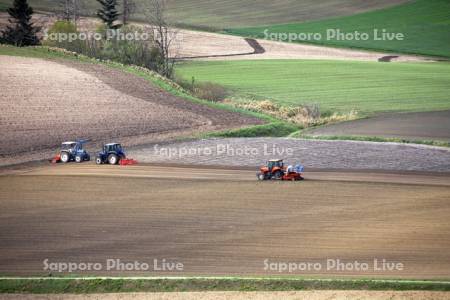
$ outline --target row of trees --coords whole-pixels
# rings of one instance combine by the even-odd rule
[[[123,41],[117,42],[103,41],[99,42],[89,41],[73,43],[61,42],[52,45],[99,58],[114,59],[124,63],[132,63],[152,69],[167,77],[171,77],[173,72],[174,60],[170,58],[171,48],[176,35],[174,30],[169,28],[169,24],[166,20],[166,0],[146,0],[147,20],[150,26],[153,41]],[[33,25],[32,20],[33,9],[28,4],[27,0],[14,0],[13,7],[7,10],[10,16],[10,25],[0,35],[0,42],[20,46],[38,45],[40,41],[37,35],[41,28]],[[106,30],[120,30],[126,32],[143,30],[139,28],[126,26],[136,9],[134,0],[122,0],[123,11],[119,13],[117,0],[97,0],[99,7],[96,15],[102,20]],[[55,24],[51,29],[55,33],[61,32],[66,33],[77,33],[77,23],[84,8],[80,0],[59,0],[59,9],[58,18],[64,22]]]
[[[136,11],[136,3],[132,0],[122,0],[122,13],[120,14],[117,8],[118,4],[116,0],[96,0],[102,6],[97,15],[100,13],[100,18],[105,21],[109,21],[111,17],[116,21],[121,16],[122,25],[127,25],[129,22],[131,17]],[[85,3],[80,0],[58,0],[58,17],[63,20],[70,21],[76,24],[82,14],[83,11],[86,11]],[[105,20],[106,15],[109,17]]]

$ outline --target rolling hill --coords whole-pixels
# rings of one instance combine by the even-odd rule
[[[248,0],[213,1],[203,0],[168,0],[168,14],[172,22],[187,27],[195,27],[212,30],[234,27],[243,27],[296,22],[301,22],[355,14],[361,12],[368,11],[406,2],[406,0],[376,0],[372,1],[356,0],[325,0],[321,1],[307,0],[300,1],[292,0],[281,0],[277,1],[265,0],[254,1]],[[49,11],[53,11],[58,8],[53,0],[29,0],[30,4],[37,9]],[[84,8],[84,14],[94,15],[98,5],[96,1],[88,0],[81,0]],[[138,8],[134,18],[141,20],[145,17],[145,0],[136,0]],[[0,0],[0,7],[11,4],[13,0]]]
[[[413,2],[375,11],[345,17],[335,18],[327,20],[302,23],[281,24],[272,26],[264,26],[245,28],[237,28],[226,30],[230,33],[239,35],[263,38],[269,35],[278,37],[282,34],[295,33],[319,33],[322,38],[306,38],[306,42],[344,47],[352,47],[408,53],[450,57],[450,0],[419,0]],[[339,29],[342,34],[358,32],[369,34],[368,40],[357,39],[355,34],[353,39],[333,37],[328,37],[326,32],[331,29]],[[390,33],[400,33],[404,35],[404,40],[375,40],[375,29],[379,30],[378,38],[383,29]]]
[[[220,84],[234,91],[237,96],[254,97],[258,99],[270,99],[282,105],[319,104],[322,111],[332,111],[345,112],[356,110],[364,114],[369,114],[390,111],[429,111],[450,109],[450,102],[448,97],[450,90],[450,65],[446,63],[385,63],[348,61],[304,60],[255,60],[251,61],[210,61],[186,63],[178,67],[178,74],[185,78],[195,77],[196,82],[208,81]]]

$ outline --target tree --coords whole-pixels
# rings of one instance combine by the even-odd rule
[[[166,0],[149,0],[149,4],[147,13],[147,17],[149,22],[153,29],[155,38],[155,42],[160,53],[161,60],[161,64],[159,68],[159,73],[166,77],[171,78],[173,74],[175,59],[171,58],[171,53],[173,49],[173,43],[176,39],[177,31],[173,29],[171,29],[168,23],[166,14],[167,8],[166,4]]]
[[[131,15],[135,13],[136,7],[136,5],[134,1],[132,0],[123,0],[123,8],[122,21],[123,25],[127,25]]]
[[[79,19],[81,14],[82,4],[80,0],[59,0],[59,5],[61,13],[59,14],[59,18],[65,21],[68,21],[73,22],[76,26],[78,19]]]
[[[120,28],[121,24],[115,24],[116,20],[117,21],[120,14],[118,12],[116,8],[117,4],[117,0],[96,0],[101,4],[101,8],[97,11],[97,15],[106,25],[108,29],[116,29]]]
[[[35,25],[31,22],[33,11],[32,7],[29,6],[27,0],[14,0],[13,7],[8,9],[7,11],[11,18],[10,17],[9,21],[12,25],[8,25],[1,35],[0,40],[3,43],[11,44],[19,47],[26,46],[38,45],[40,43],[39,39],[36,34],[40,31],[40,28],[33,26]]]

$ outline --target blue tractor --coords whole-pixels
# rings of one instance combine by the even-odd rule
[[[98,154],[96,158],[96,164],[103,164],[107,163],[113,165],[119,164],[120,161],[126,158],[125,152],[122,148],[121,144],[115,143],[104,144],[102,151],[98,153]]]
[[[83,150],[83,146],[87,141],[85,140],[79,140],[75,142],[66,142],[62,143],[61,148],[59,155],[59,160],[64,163],[67,163],[71,161],[76,161],[74,162],[80,163],[84,161],[88,161],[90,160],[90,156],[84,148]]]

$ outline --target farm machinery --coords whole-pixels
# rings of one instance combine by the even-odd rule
[[[287,180],[294,181],[303,180],[304,167],[300,165],[292,166],[285,166],[283,160],[279,159],[275,159],[277,160],[272,160],[268,161],[266,166],[262,166],[257,174],[257,178],[262,181],[265,180]]]
[[[124,151],[121,144],[115,143],[104,144],[102,151],[97,154],[96,159],[96,164],[109,164],[114,165],[118,164],[123,165],[130,165],[137,164],[137,161],[132,159],[127,159]]]
[[[70,141],[71,142],[62,142],[60,152],[52,159],[51,163],[60,163],[58,162],[67,163],[73,161],[80,163],[84,161],[90,161],[90,156],[84,148],[83,150],[83,146],[87,141],[85,140],[78,140],[74,142]]]

